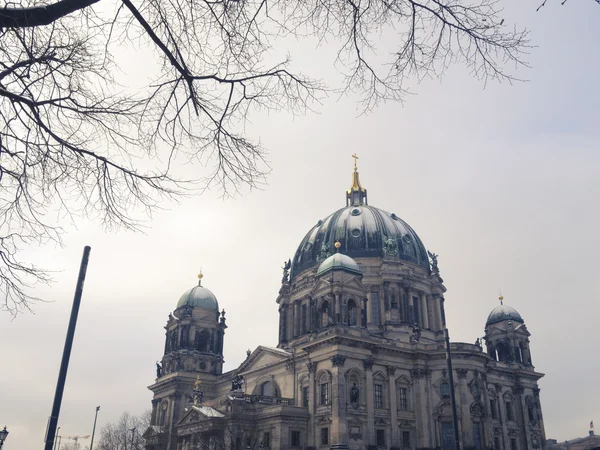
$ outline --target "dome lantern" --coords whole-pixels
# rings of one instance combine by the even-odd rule
[[[355,152],[352,156],[354,159],[354,171],[352,175],[352,184],[350,188],[346,194],[346,206],[356,206],[367,205],[367,190],[361,186],[359,178],[359,174],[357,170],[357,161],[358,157]]]

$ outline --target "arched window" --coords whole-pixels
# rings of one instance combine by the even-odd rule
[[[263,396],[273,397],[277,396],[276,393],[276,388],[273,383],[272,381],[265,381],[267,382],[263,382],[260,386],[260,395]]]
[[[347,306],[347,321],[348,325],[352,326],[356,326],[357,324],[357,311],[356,304],[354,300],[349,300]]]
[[[317,391],[318,399],[318,405],[329,405],[331,401],[330,385],[331,381],[331,375],[328,371],[324,371],[316,375],[317,385],[318,393]]]
[[[497,361],[504,362],[508,362],[509,358],[509,352],[508,348],[506,344],[502,342],[501,342],[496,345],[497,356]]]
[[[445,382],[441,383],[439,389],[441,398],[450,398],[450,387],[449,383]]]
[[[329,303],[326,301],[324,301],[321,306],[320,310],[321,320],[321,327],[327,327],[329,324]]]
[[[205,330],[201,330],[203,331],[196,331],[195,340],[195,346],[198,351],[204,352],[208,351],[209,335],[207,331]]]

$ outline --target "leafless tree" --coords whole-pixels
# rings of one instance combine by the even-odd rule
[[[538,11],[544,6],[548,3],[548,0],[543,0],[536,10],[537,11]],[[564,5],[569,0],[556,0],[559,1],[561,5]],[[599,4],[600,4],[600,0],[592,0]]]
[[[127,449],[136,450],[144,450],[145,441],[142,436],[150,424],[150,411],[147,411],[139,417],[133,416],[126,412],[122,414],[117,422],[105,425],[101,430],[100,437],[97,444],[93,445],[98,450],[123,450]]]
[[[406,80],[440,75],[453,61],[465,64],[481,80],[514,80],[514,67],[524,65],[523,54],[528,47],[527,32],[508,25],[496,0],[102,0],[4,0],[0,7],[0,290],[5,297],[2,308],[14,313],[30,307],[29,283],[49,281],[48,273],[21,260],[18,250],[24,245],[40,245],[50,241],[60,242],[64,222],[83,217],[97,218],[107,227],[120,226],[136,229],[144,217],[167,199],[216,184],[227,196],[243,186],[260,186],[268,170],[263,146],[247,137],[243,128],[249,114],[260,109],[306,112],[328,90],[315,73],[311,77],[291,71],[289,58],[274,59],[279,41],[308,38],[308,42],[334,42],[339,46],[335,63],[346,77],[339,91],[359,93],[362,108],[367,112],[383,100],[402,101],[408,91]],[[157,70],[151,82],[122,87],[115,77],[114,49],[131,42],[153,48]],[[205,175],[187,183],[173,172],[174,160],[204,165]],[[378,55],[374,46],[383,33],[392,38],[396,48],[391,55]]]

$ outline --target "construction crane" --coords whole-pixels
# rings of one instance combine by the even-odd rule
[[[66,439],[74,440],[75,442],[75,444],[77,444],[79,439],[89,439],[90,437],[90,435],[86,435],[84,436],[62,436]]]

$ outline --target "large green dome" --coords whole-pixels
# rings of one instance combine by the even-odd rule
[[[177,304],[177,309],[186,306],[196,307],[209,310],[219,311],[219,306],[215,295],[208,289],[198,284],[185,292],[180,298]]]
[[[319,221],[310,229],[296,250],[292,264],[291,279],[295,278],[298,274],[319,264],[335,253],[334,242],[339,241],[341,245],[340,252],[352,258],[377,257],[390,257],[416,264],[430,272],[430,266],[427,251],[418,235],[407,223],[395,214],[367,205],[367,191],[361,186],[355,169],[352,186],[347,192],[347,205]]]
[[[498,306],[491,311],[486,322],[486,326],[507,320],[511,320],[520,323],[524,323],[524,321],[519,313],[513,308],[506,305],[502,304]]]

